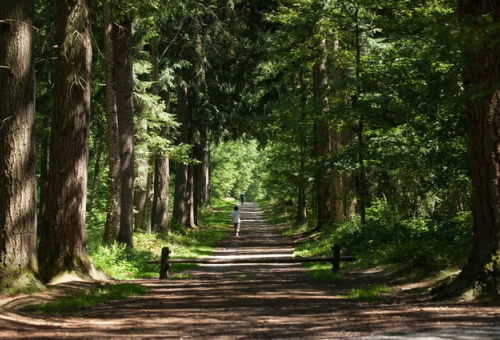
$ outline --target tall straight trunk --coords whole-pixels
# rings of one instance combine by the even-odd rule
[[[122,20],[117,24],[118,28],[115,32],[113,41],[114,53],[114,76],[116,87],[116,98],[118,121],[120,152],[120,198],[121,211],[120,226],[117,241],[124,243],[129,247],[133,247],[133,225],[134,203],[133,199],[134,193],[134,115],[133,92],[133,72],[132,49],[132,20],[126,13],[122,13]]]
[[[169,196],[169,182],[170,178],[169,171],[169,160],[167,156],[159,156],[156,158],[155,169],[155,176],[154,195],[152,213],[152,230],[157,231],[164,231],[168,230],[168,220],[169,216],[168,212]]]
[[[200,163],[198,167],[198,184],[199,186],[197,191],[199,199],[199,205],[203,207],[210,206],[210,149],[211,151],[210,144],[207,137],[204,137],[203,147],[200,148]]]
[[[169,192],[170,172],[169,163],[170,163],[168,155],[166,154],[158,154],[156,157],[154,194],[152,212],[152,230],[164,231],[168,230],[168,222],[169,214],[168,210],[169,206]],[[152,51],[153,67],[152,80],[156,83],[154,86],[154,94],[159,95],[165,104],[165,111],[168,115],[170,112],[170,93],[167,91],[160,91],[158,82],[159,80],[159,65],[158,44],[156,38],[152,45]],[[170,134],[169,127],[166,126],[162,134],[164,138],[169,138]]]
[[[300,76],[301,100],[301,104],[300,111],[301,109],[300,126],[300,158],[299,171],[298,186],[297,207],[296,224],[299,225],[305,223],[307,219],[306,210],[306,186],[305,177],[306,155],[306,144],[307,140],[306,135],[307,131],[305,127],[306,121],[307,99],[307,86],[304,80],[304,76],[303,71]]]
[[[34,10],[33,1],[23,0],[1,0],[0,5],[0,189],[0,292],[11,287],[7,280],[11,276],[29,275],[33,276],[37,272],[36,251],[36,204],[35,147],[35,83],[34,60],[34,34],[32,25],[34,18]]]
[[[106,110],[107,132],[108,168],[108,198],[107,217],[103,237],[103,241],[108,244],[117,240],[120,228],[121,208],[120,200],[121,196],[120,159],[120,136],[119,131],[114,72],[114,58],[113,31],[112,12],[110,4],[108,0],[102,0],[103,16],[104,56],[104,63],[106,88]]]
[[[194,191],[195,187],[194,177],[195,172],[192,165],[179,163],[176,165],[174,205],[172,216],[174,220],[185,228],[192,228],[196,226],[196,217]],[[180,134],[179,139],[180,143],[189,145],[193,144],[193,130],[190,126],[191,120],[191,109],[189,101],[189,92],[187,87],[180,86],[178,96],[178,106],[177,110],[178,116],[178,120],[181,125],[179,130]],[[189,158],[192,158],[194,150],[193,149]]]
[[[185,227],[190,227],[190,212],[189,201],[190,197],[189,176],[189,168],[187,164],[179,163],[176,166],[175,190],[174,195],[173,220]],[[179,139],[179,143],[189,144],[189,130],[190,112],[188,94],[188,88],[184,86],[180,86],[178,90],[178,106],[177,110],[178,114],[178,121],[181,125],[179,129],[180,134]]]
[[[135,229],[145,229],[147,233],[151,233],[153,224],[154,204],[156,173],[155,174],[157,156],[148,144],[149,124],[147,115],[145,114],[148,110],[144,104],[140,104],[139,111],[140,111],[139,128],[135,134],[135,138],[137,143],[136,152],[136,161],[137,173],[134,188],[134,205],[135,209],[134,222]],[[151,76],[152,86],[150,91],[152,95],[159,96],[159,77],[158,40],[156,37],[151,40],[151,59],[152,69]]]
[[[365,159],[364,152],[365,145],[364,144],[364,119],[362,111],[361,109],[357,128],[358,142],[358,156],[359,172],[357,176],[357,192],[358,208],[362,225],[366,225],[366,193],[367,189],[366,172],[364,163]],[[359,18],[358,14],[360,9],[356,8],[355,15],[355,39],[356,55],[355,78],[356,82],[355,95],[353,96],[352,103],[353,108],[356,109],[358,105],[359,97],[361,93],[359,82],[361,67],[361,54],[360,35]]]
[[[45,230],[46,224],[46,218],[45,218],[48,182],[48,173],[49,141],[50,138],[48,134],[43,134],[45,135],[41,138],[40,159],[40,167],[39,190],[40,192],[39,197],[38,207],[37,235],[40,236],[47,231]]]
[[[198,222],[197,220],[198,214],[198,202],[197,197],[195,193],[198,186],[196,172],[197,165],[191,163],[188,168],[188,200],[189,218],[187,226],[189,228],[195,228]]]
[[[326,90],[328,78],[327,68],[326,37],[320,41],[318,48],[318,60],[314,66],[314,96],[317,115],[317,119],[315,123],[316,150],[318,161],[316,175],[317,217],[318,218],[317,229],[321,229],[325,225],[335,222],[334,198],[335,198],[332,169],[329,163],[332,152],[334,138],[329,115],[329,104]]]
[[[148,199],[149,195],[149,190],[152,175],[150,169],[150,163],[154,161],[147,154],[147,143],[144,135],[147,133],[148,125],[147,119],[143,118],[138,121],[138,127],[135,139],[136,141],[136,146],[135,150],[137,154],[136,158],[137,170],[134,187],[134,227],[136,230],[145,228],[150,232],[147,222],[148,219],[147,214]]]
[[[90,28],[90,0],[80,0],[72,2],[56,0],[57,16],[55,39],[58,47],[55,65],[54,92],[54,109],[52,123],[49,178],[47,206],[47,233],[41,238],[39,252],[40,272],[44,281],[48,281],[65,272],[73,272],[83,277],[92,276],[93,267],[85,245],[85,214],[87,190],[87,178],[90,102],[91,39]]]
[[[90,154],[89,158],[95,157],[93,178],[91,184],[89,185],[90,191],[90,196],[88,200],[87,209],[89,213],[92,213],[97,195],[97,189],[98,187],[101,168],[103,150],[104,146],[104,142],[99,139],[95,141],[94,147]],[[99,135],[103,135],[100,132]]]
[[[172,216],[173,220],[184,227],[189,227],[189,220],[188,193],[188,166],[179,162],[176,166],[175,177],[175,183],[174,200]]]
[[[333,167],[333,189],[334,195],[333,199],[334,219],[335,224],[344,222],[347,212],[349,204],[349,198],[347,194],[347,185],[346,183],[349,176],[344,170],[338,167]],[[344,146],[349,143],[352,133],[350,129],[336,127],[332,127],[333,156],[338,156]],[[346,75],[341,65],[341,62],[339,54],[339,42],[338,37],[334,37],[333,48],[333,57],[335,60],[334,66],[331,73],[334,78],[334,82],[344,83]],[[336,88],[332,90],[337,96],[339,101],[345,101],[344,88]],[[340,126],[344,124],[336,124]]]
[[[499,295],[500,269],[500,123],[500,91],[498,85],[500,81],[500,46],[497,41],[500,33],[500,3],[495,0],[459,0],[458,11],[462,27],[463,51],[463,59],[466,63],[463,69],[463,82],[467,97],[466,108],[469,143],[472,187],[472,211],[474,223],[474,239],[472,253],[467,263],[456,280],[446,287],[441,295],[446,296],[460,294],[471,288],[485,290],[488,294]]]

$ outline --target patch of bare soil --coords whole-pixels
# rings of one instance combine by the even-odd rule
[[[260,264],[204,265],[190,271],[191,278],[160,281],[156,279],[133,281],[148,286],[149,291],[145,295],[90,308],[83,308],[75,312],[75,316],[47,316],[21,310],[22,306],[33,302],[33,299],[51,299],[54,293],[47,293],[29,297],[3,298],[0,303],[0,338],[11,339],[222,339],[476,339],[500,339],[500,309],[497,303],[463,302],[456,301],[432,302],[415,293],[424,290],[430,282],[400,285],[378,302],[359,302],[346,297],[352,289],[386,282],[389,273],[381,269],[346,273],[342,279],[334,281],[322,281],[309,278],[300,264]],[[276,226],[268,224],[256,204],[248,203],[241,206],[243,221],[239,238],[229,234],[215,251],[213,257],[261,257],[292,256],[294,245],[292,240],[280,236]],[[74,282],[58,286],[66,290],[77,289],[96,283]]]

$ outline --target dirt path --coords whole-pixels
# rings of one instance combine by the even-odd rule
[[[383,301],[370,303],[355,301],[344,297],[355,287],[372,284],[383,277],[376,270],[348,274],[342,279],[331,283],[307,278],[303,268],[297,264],[244,264],[238,265],[205,265],[192,270],[190,279],[160,281],[156,279],[135,281],[149,287],[148,293],[142,296],[78,311],[78,316],[66,317],[44,316],[15,309],[16,300],[0,306],[0,339],[296,339],[474,339],[479,340],[500,339],[500,309],[498,304],[461,303],[457,302],[435,303],[407,299],[407,293],[393,294]],[[243,223],[240,237],[228,236],[215,251],[214,257],[233,256],[292,256],[293,246],[290,240],[280,236],[276,227],[267,223],[256,204],[248,203],[242,206]]]

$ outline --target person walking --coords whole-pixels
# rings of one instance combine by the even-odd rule
[[[235,205],[231,214],[232,222],[234,226],[235,232],[235,236],[239,237],[239,233],[241,221],[241,214],[239,210],[239,207]]]
[[[245,192],[241,192],[240,195],[240,200],[242,206],[244,203]]]

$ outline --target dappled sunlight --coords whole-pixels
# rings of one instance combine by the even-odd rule
[[[177,279],[175,274],[168,280],[149,279],[127,281],[144,285],[148,288],[147,294],[88,308],[77,308],[72,316],[54,316],[22,311],[0,310],[0,338],[59,338],[102,339],[115,338],[138,339],[151,338],[192,339],[213,338],[246,339],[360,339],[367,336],[407,334],[438,331],[458,335],[475,329],[474,337],[448,337],[455,339],[491,340],[500,332],[500,311],[496,304],[466,303],[453,302],[445,303],[381,299],[373,302],[361,302],[349,297],[353,288],[367,287],[385,274],[381,268],[348,274],[336,280],[320,280],[309,278],[304,267],[297,263],[273,263],[271,258],[293,257],[293,243],[279,234],[277,227],[269,224],[259,213],[257,205],[246,204],[247,214],[250,210],[255,217],[242,225],[242,237],[228,236],[216,247],[212,259],[238,259],[242,258],[269,259],[270,263],[205,264],[183,273],[188,275],[190,279]],[[82,283],[66,283],[64,287],[71,291]]]

